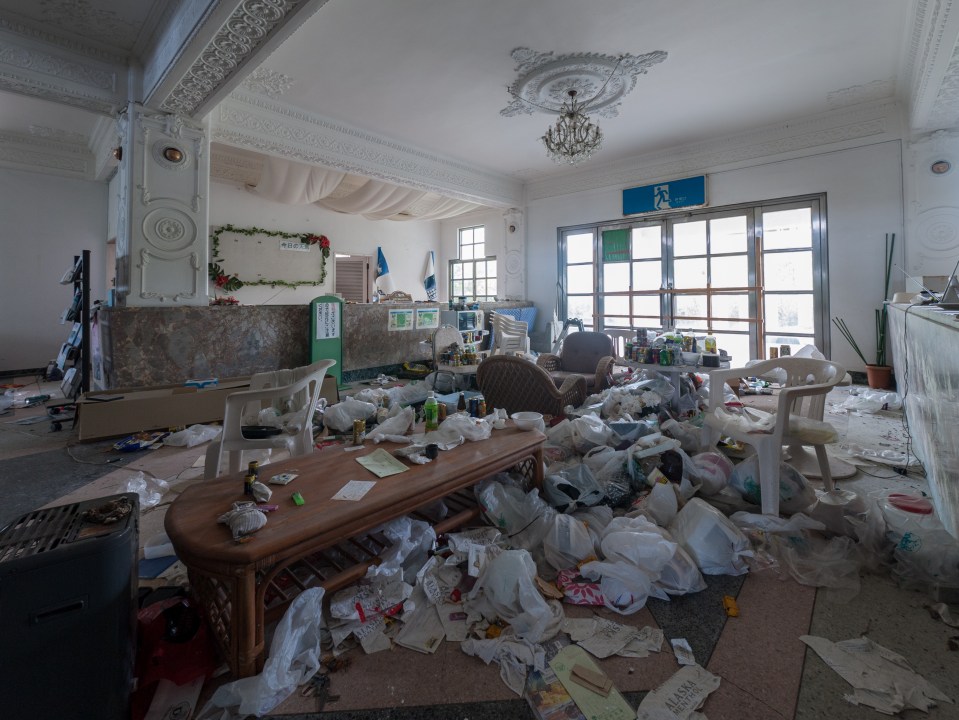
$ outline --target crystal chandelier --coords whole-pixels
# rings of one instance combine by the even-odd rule
[[[562,164],[576,165],[590,157],[601,146],[603,135],[599,126],[590,121],[585,113],[588,106],[577,102],[577,91],[571,88],[567,93],[570,99],[563,103],[556,121],[541,138],[549,157],[555,162]]]

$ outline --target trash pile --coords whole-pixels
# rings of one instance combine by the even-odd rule
[[[959,547],[927,513],[913,520],[905,499],[864,497],[839,489],[828,494],[814,489],[801,474],[784,462],[780,489],[782,517],[760,515],[756,462],[750,459],[735,465],[725,453],[701,445],[703,412],[708,403],[708,377],[683,377],[679,394],[663,376],[645,371],[589,399],[585,405],[547,429],[543,491],[527,487],[523,476],[501,472],[478,483],[474,488],[486,525],[437,536],[430,523],[404,516],[377,528],[393,543],[361,582],[333,593],[324,622],[323,649],[337,657],[358,647],[370,654],[398,646],[433,654],[444,640],[461,643],[462,652],[499,665],[502,681],[521,697],[530,678],[551,670],[559,648],[576,644],[598,659],[617,653],[639,658],[662,649],[663,632],[595,618],[587,621],[566,619],[563,603],[607,608],[624,616],[640,611],[650,598],[664,599],[705,590],[707,575],[739,575],[772,567],[804,584],[825,588],[840,602],[856,595],[861,571],[892,568],[902,580],[959,587]],[[409,442],[414,413],[408,404],[426,396],[428,384],[365,391],[325,410],[326,426],[345,431],[357,420],[375,420],[369,438]],[[485,420],[454,413],[440,425],[437,436],[480,442],[502,425],[503,413],[495,411]],[[591,662],[574,662],[572,682],[602,693],[605,678]],[[699,704],[715,686],[710,675],[698,667],[704,689]]]

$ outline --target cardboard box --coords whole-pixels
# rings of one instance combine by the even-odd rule
[[[121,388],[84,393],[77,403],[78,414],[77,418],[79,441],[85,441],[129,435],[140,431],[163,430],[173,427],[204,423],[222,422],[226,397],[233,392],[249,388],[250,378],[233,378],[202,389],[177,385]],[[335,378],[329,375],[324,378],[321,394],[330,405],[340,402]]]
[[[173,427],[222,421],[226,397],[231,393],[249,387],[249,378],[238,378],[201,389],[181,386],[133,387],[83,393],[77,403],[79,440],[84,441],[128,435],[142,431],[166,429]]]

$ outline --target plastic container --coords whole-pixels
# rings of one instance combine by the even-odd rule
[[[438,404],[433,391],[430,391],[424,404],[424,415],[425,429],[428,431],[436,430],[439,424],[438,417]]]

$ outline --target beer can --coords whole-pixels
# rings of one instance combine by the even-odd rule
[[[779,356],[779,349],[775,346],[771,346],[769,349],[769,359],[777,359]]]
[[[365,421],[360,419],[358,419],[353,421],[353,444],[358,445],[361,443],[366,426]]]

